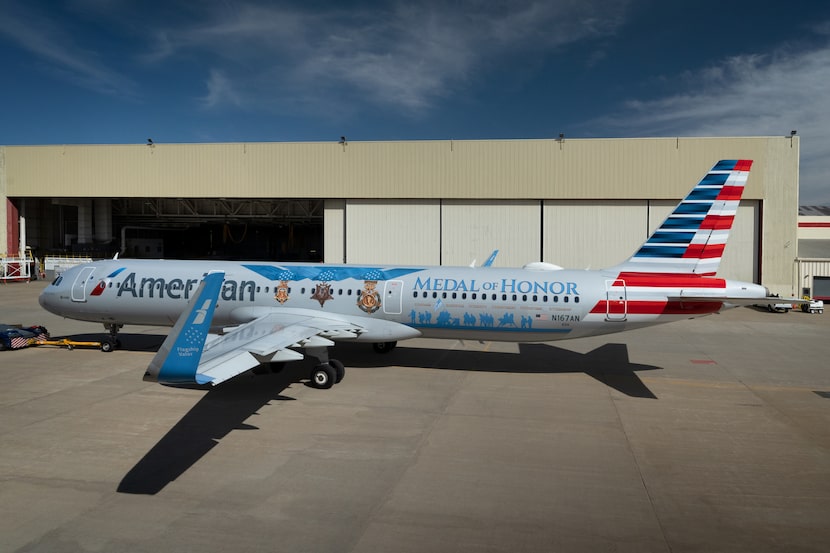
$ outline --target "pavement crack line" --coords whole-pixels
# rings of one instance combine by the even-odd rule
[[[640,482],[648,500],[653,514],[659,528],[662,539],[667,551],[671,553],[672,548],[668,540],[664,526],[659,514],[653,497],[646,480],[630,439],[616,400],[610,387],[607,392],[611,402],[612,402],[619,426],[625,438],[626,447],[635,464]]]

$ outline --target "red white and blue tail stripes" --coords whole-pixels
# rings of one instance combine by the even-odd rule
[[[618,268],[627,271],[638,271],[654,273],[681,273],[703,275],[714,275],[717,271],[753,160],[720,160],[707,174],[629,260]]]

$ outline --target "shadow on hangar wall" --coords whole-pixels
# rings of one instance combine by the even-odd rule
[[[128,257],[199,259],[217,258],[230,259],[305,261],[321,261],[323,257],[323,200],[313,200],[195,198],[112,198],[112,221],[114,241],[121,254]]]

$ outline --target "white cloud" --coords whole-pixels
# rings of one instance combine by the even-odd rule
[[[453,93],[495,60],[614,32],[621,23],[628,2],[620,0],[537,2],[531,0],[495,2],[471,0],[459,3],[431,2],[389,2],[367,8],[302,9],[244,2],[215,7],[201,23],[163,29],[145,59],[156,64],[173,56],[206,55],[236,85],[239,103],[260,109],[295,109],[300,105],[315,111],[350,99],[416,114],[431,107],[438,99]]]
[[[207,84],[208,93],[202,100],[203,106],[207,108],[211,108],[217,105],[225,103],[237,106],[240,106],[242,102],[240,95],[235,89],[231,81],[225,76],[221,70],[216,69],[212,69]]]
[[[134,83],[118,71],[111,68],[93,51],[82,47],[69,31],[64,29],[61,23],[46,15],[13,3],[4,3],[2,17],[0,17],[0,35],[28,51],[44,62],[46,68],[58,78],[67,80],[94,92],[131,96],[134,92]]]
[[[827,93],[827,85],[830,81],[830,45],[825,44],[820,47],[799,51],[780,51],[768,54],[732,57],[716,65],[683,76],[684,93],[652,100],[629,100],[620,114],[597,121],[597,125],[624,130],[628,136],[785,136],[795,129],[801,138],[800,203],[830,204],[830,97]]]

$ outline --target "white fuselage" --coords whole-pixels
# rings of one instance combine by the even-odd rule
[[[757,285],[694,275],[666,275],[612,271],[547,270],[457,267],[394,267],[255,262],[142,260],[104,260],[68,270],[43,292],[39,303],[49,311],[69,318],[113,324],[173,326],[204,275],[213,270],[225,271],[225,279],[213,320],[213,327],[237,325],[255,319],[264,309],[305,310],[359,322],[372,330],[359,337],[364,340],[398,340],[420,334],[429,337],[530,342],[547,341],[610,333],[713,313],[725,307],[715,296],[765,297],[765,289]],[[714,296],[712,301],[687,303],[669,300],[683,296]]]

